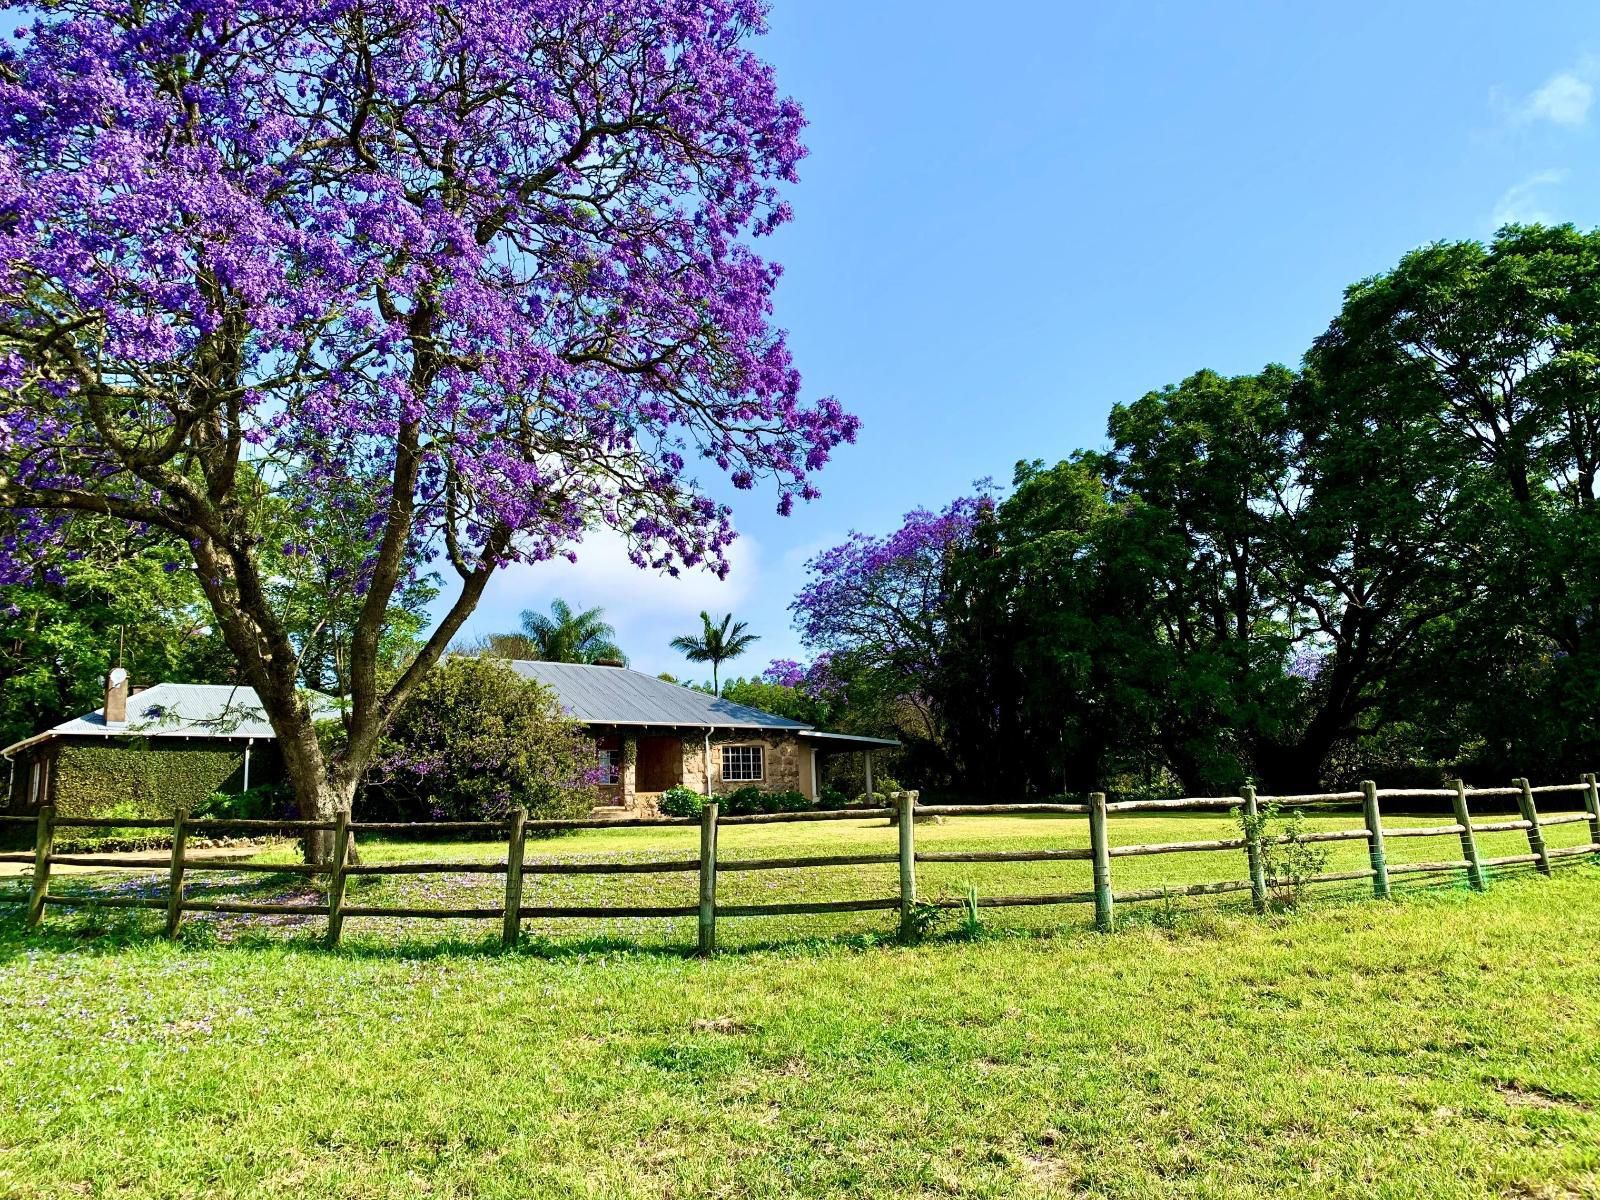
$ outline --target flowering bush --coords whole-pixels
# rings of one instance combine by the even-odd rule
[[[600,773],[595,748],[582,727],[565,715],[551,690],[521,677],[501,659],[454,657],[433,672],[400,713],[379,748],[363,807],[400,820],[494,820],[519,806],[540,819],[584,816],[594,802]]]

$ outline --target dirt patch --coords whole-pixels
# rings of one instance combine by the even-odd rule
[[[1060,1159],[1036,1152],[1022,1153],[1019,1159],[1023,1174],[1034,1185],[1041,1188],[1055,1188],[1068,1185],[1075,1179],[1075,1173],[1069,1164]]]
[[[1499,1193],[1505,1200],[1593,1200],[1600,1195],[1600,1178],[1589,1176],[1569,1184],[1559,1183],[1517,1183]]]
[[[1590,1111],[1589,1106],[1570,1097],[1565,1097],[1536,1085],[1507,1082],[1497,1082],[1493,1087],[1509,1105],[1516,1107],[1543,1109],[1562,1109],[1582,1111]]]
[[[728,1035],[738,1035],[752,1032],[752,1028],[731,1017],[725,1016],[707,1019],[696,1019],[690,1023],[691,1031],[699,1033],[714,1033]]]

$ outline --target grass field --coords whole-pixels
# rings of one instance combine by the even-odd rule
[[[1374,903],[1360,888],[1330,889],[1289,915],[1257,918],[1234,901],[1126,906],[1118,934],[1090,933],[1087,908],[986,911],[984,934],[966,940],[954,924],[917,948],[889,945],[890,914],[723,921],[720,940],[735,951],[706,963],[683,955],[692,922],[533,923],[523,951],[497,953],[488,924],[352,921],[341,952],[316,949],[320,920],[265,928],[191,918],[190,945],[165,944],[151,916],[52,913],[42,933],[25,936],[15,915],[21,881],[0,881],[0,1153],[0,1197],[1242,1196],[1595,1197],[1600,1188],[1600,866],[1567,864],[1552,879],[1506,874],[1479,896],[1454,877],[1397,879],[1398,904]],[[893,895],[893,866],[723,875],[722,900]],[[725,828],[722,857],[891,848],[893,835],[881,822]],[[922,867],[924,895],[1074,890],[1087,884],[1086,863]],[[923,849],[1085,844],[1081,819],[969,818],[917,829]],[[531,874],[525,902],[690,901],[694,876],[542,877]],[[598,832],[536,844],[537,856],[675,857],[692,851],[692,830]],[[1243,876],[1242,853],[1113,860],[1118,889]],[[361,899],[492,900],[498,876],[364,881]],[[1228,835],[1227,818],[1136,818],[1113,823],[1116,843]],[[494,857],[493,845],[365,843],[366,857]],[[1391,841],[1394,861],[1454,858],[1453,838]],[[204,885],[298,895],[299,880],[223,876]],[[84,876],[58,881],[59,889],[160,888],[155,875],[116,884]],[[1526,848],[1516,833],[1483,838],[1486,856]],[[1339,844],[1328,869],[1361,863],[1361,846]],[[1585,840],[1579,824],[1550,831],[1552,846]]]

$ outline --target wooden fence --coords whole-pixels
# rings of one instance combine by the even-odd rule
[[[725,826],[891,817],[897,810],[886,808],[721,817],[714,803],[698,818],[530,820],[520,808],[502,822],[353,823],[345,813],[332,822],[190,819],[163,821],[58,816],[47,806],[35,817],[0,817],[0,821],[34,823],[37,834],[32,852],[0,854],[0,861],[34,864],[25,924],[34,929],[49,906],[164,909],[168,937],[178,936],[185,913],[326,915],[328,945],[338,945],[346,919],[366,917],[501,919],[505,946],[516,945],[524,918],[697,917],[699,953],[715,953],[717,921],[723,918],[897,910],[902,936],[913,931],[918,905],[917,864],[1088,861],[1092,864],[1092,891],[977,897],[978,907],[1092,904],[1096,928],[1111,930],[1117,903],[1249,891],[1256,910],[1266,911],[1271,886],[1259,832],[1236,838],[1153,844],[1112,844],[1107,831],[1111,818],[1119,814],[1240,810],[1253,819],[1269,804],[1279,808],[1360,803],[1362,827],[1270,836],[1270,843],[1364,841],[1368,850],[1368,868],[1309,875],[1302,885],[1370,880],[1375,898],[1389,898],[1392,875],[1461,872],[1472,888],[1484,890],[1491,868],[1530,865],[1549,875],[1553,859],[1600,853],[1600,789],[1590,773],[1580,783],[1533,787],[1523,778],[1508,788],[1468,789],[1458,780],[1446,789],[1381,789],[1366,781],[1359,791],[1291,796],[1259,796],[1248,786],[1237,796],[1108,803],[1104,793],[1093,793],[1088,804],[919,805],[914,792],[901,795],[897,853],[746,859],[719,859],[718,830]],[[1030,815],[1087,816],[1091,840],[1087,848],[938,852],[916,850],[916,816]],[[718,904],[718,873],[898,864],[899,886],[895,896],[814,902]],[[523,903],[524,876],[529,869],[547,874],[698,873],[696,905],[532,907]],[[526,862],[528,831],[699,826],[699,856],[641,862]],[[348,904],[345,887],[350,876],[430,874],[504,874],[504,902],[488,908],[419,908]],[[185,853],[189,835],[224,831],[291,834],[330,830],[335,835],[332,865],[281,864],[193,859]],[[504,862],[350,863],[350,838],[356,833],[506,837]],[[1242,851],[1247,879],[1114,891],[1111,860],[1132,856]],[[198,870],[326,877],[326,903],[257,903],[185,898],[185,877]],[[51,867],[56,864],[144,870],[165,865],[170,878],[166,898],[50,894]],[[56,854],[53,847],[57,829],[172,829],[171,856],[135,862],[98,855]],[[1386,828],[1380,812],[1383,799],[1450,799],[1454,820],[1449,824]],[[1386,838],[1452,837],[1461,855],[1436,861],[1389,864],[1385,852]],[[1479,856],[1476,834],[1525,830],[1529,853],[1495,857]],[[1515,797],[1519,818],[1475,823],[1470,810],[1472,799]],[[1544,829],[1580,821],[1588,824],[1588,842],[1558,849],[1545,846]],[[1540,795],[1581,795],[1585,811],[1540,816]],[[960,907],[966,900],[940,899],[934,907]]]

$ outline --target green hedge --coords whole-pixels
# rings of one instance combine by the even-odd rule
[[[62,748],[55,767],[54,797],[59,815],[85,817],[167,818],[196,809],[215,792],[237,789],[243,762],[243,749],[194,749],[176,750],[88,746],[70,746]]]

